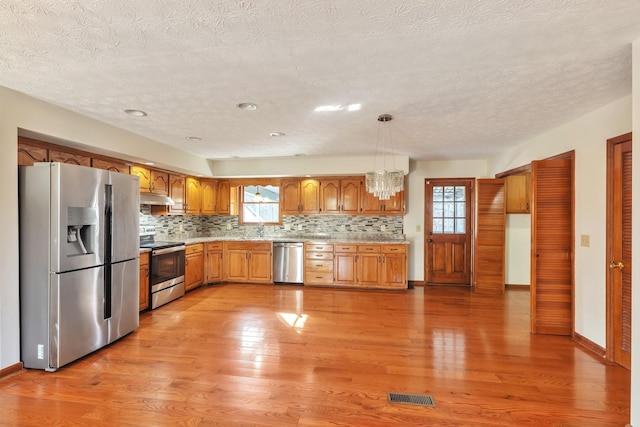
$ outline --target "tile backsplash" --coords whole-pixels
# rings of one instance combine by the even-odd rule
[[[283,215],[283,225],[238,225],[238,216],[220,215],[151,215],[148,206],[142,206],[140,213],[140,225],[154,225],[156,229],[156,239],[180,239],[217,236],[242,237],[252,238],[261,236],[270,237],[290,237],[316,235],[329,235],[334,237],[338,235],[345,238],[363,236],[388,239],[403,238],[403,216],[324,215]]]

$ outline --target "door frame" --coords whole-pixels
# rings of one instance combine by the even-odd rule
[[[427,222],[427,188],[428,182],[450,181],[459,181],[465,185],[469,185],[469,198],[468,202],[469,216],[469,226],[470,240],[469,238],[470,249],[469,258],[470,256],[469,267],[470,281],[469,285],[461,285],[451,284],[448,286],[468,286],[473,289],[473,280],[475,249],[475,202],[476,178],[468,177],[448,178],[440,177],[438,178],[425,178],[423,189],[423,205],[424,209],[423,216],[423,226],[422,241],[424,249],[423,252],[423,265],[424,285],[428,285],[428,258],[429,254],[427,246],[427,229],[430,229],[430,225]]]
[[[606,277],[606,344],[605,355],[606,359],[612,362],[618,363],[615,359],[615,322],[616,314],[615,310],[614,291],[609,264],[614,249],[613,244],[613,237],[614,233],[613,224],[614,217],[613,202],[613,189],[614,179],[613,175],[614,155],[614,146],[627,141],[632,140],[632,133],[630,132],[619,136],[607,139],[607,159],[606,182],[606,243],[605,268],[607,272]]]

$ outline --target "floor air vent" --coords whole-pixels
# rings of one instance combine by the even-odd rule
[[[388,400],[391,403],[409,404],[414,405],[432,407],[436,407],[435,402],[432,396],[428,395],[421,395],[402,393],[391,392],[387,392]]]

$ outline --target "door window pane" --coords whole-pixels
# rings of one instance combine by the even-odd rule
[[[432,220],[433,218],[432,229],[432,233],[451,233],[462,234],[466,233],[466,192],[467,190],[465,186],[434,186],[432,189]]]

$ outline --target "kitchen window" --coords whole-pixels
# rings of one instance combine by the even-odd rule
[[[280,187],[271,185],[244,185],[242,189],[241,205],[239,221],[240,224],[282,224],[282,219],[280,208]]]

